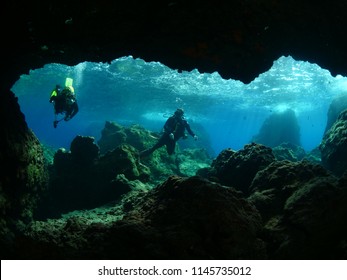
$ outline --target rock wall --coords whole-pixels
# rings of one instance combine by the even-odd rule
[[[335,173],[336,175],[341,176],[347,169],[347,110],[344,110],[339,116],[336,121],[332,126],[325,134],[319,148],[321,152],[322,160],[322,164],[328,169]]]
[[[344,94],[332,100],[332,101],[329,107],[327,115],[327,122],[324,134],[329,130],[339,117],[340,113],[346,109],[347,109],[347,94]]]
[[[17,98],[10,92],[3,92],[0,96],[0,118],[1,122],[0,139],[0,160],[1,164],[0,175],[0,223],[1,227],[0,234],[0,239],[1,253],[9,257],[12,253],[13,246],[16,241],[16,235],[24,229],[25,225],[32,221],[33,215],[38,203],[40,196],[46,187],[47,179],[46,167],[41,146],[37,138],[27,126],[24,119],[17,102]]]

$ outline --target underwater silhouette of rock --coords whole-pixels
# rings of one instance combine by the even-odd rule
[[[263,240],[267,242],[267,251],[270,259],[343,259],[347,258],[346,243],[347,224],[343,222],[347,217],[347,185],[321,166],[307,161],[296,162],[282,161],[272,162],[267,168],[258,172],[250,187],[253,192],[247,199],[254,204],[261,214],[264,222]]]
[[[119,199],[121,195],[131,190],[132,186],[125,187],[125,184],[118,185],[117,175],[123,174],[127,180],[139,180],[144,183],[148,182],[150,175],[150,170],[145,166],[139,163],[138,158],[138,152],[134,147],[124,144],[119,146],[103,155],[99,155],[99,148],[94,142],[94,138],[78,136],[71,142],[71,151],[60,149],[55,153],[53,165],[50,168],[50,178],[48,191],[46,193],[46,200],[42,202],[38,214],[41,218],[55,216],[74,210],[95,208],[109,202]]]
[[[48,175],[46,171],[46,164],[41,145],[39,141],[34,134],[28,127],[18,105],[17,99],[12,92],[2,92],[0,95],[0,114],[1,118],[0,141],[0,159],[1,163],[0,174],[0,237],[1,259],[7,258],[11,258],[13,247],[17,241],[17,237],[23,228],[33,220],[34,213],[42,194],[47,187]]]
[[[118,216],[118,220],[106,220],[110,215],[105,214],[103,219],[100,211],[86,217],[82,213],[74,213],[61,219],[51,220],[44,222],[36,222],[30,225],[25,234],[25,244],[19,244],[18,249],[25,245],[26,250],[20,251],[22,258],[75,259],[221,259],[262,259],[266,258],[265,244],[259,237],[262,226],[261,218],[257,210],[234,190],[198,177],[183,178],[175,176],[171,176],[161,185],[147,192],[140,194],[132,198],[132,205],[127,207],[123,217]],[[103,212],[113,213],[116,217],[118,209],[111,206]]]
[[[272,217],[283,214],[283,208],[288,198],[303,185],[312,180],[319,178],[331,177],[336,179],[332,174],[320,165],[315,164],[305,161],[292,162],[287,160],[275,161],[257,173],[249,187],[250,193],[249,199],[255,204],[262,215],[264,222],[266,222]]]
[[[283,143],[288,143],[300,146],[300,127],[297,120],[296,115],[294,110],[288,109],[282,112],[272,113],[264,122],[258,134],[253,137],[252,141],[258,143],[265,145],[272,148],[273,147],[281,145]]]
[[[208,179],[216,180],[222,184],[225,185],[234,187],[246,194],[248,194],[248,189],[253,179],[257,172],[265,167],[275,160],[275,158],[270,148],[260,144],[251,143],[244,146],[244,148],[238,151],[234,151],[230,149],[226,149],[221,152],[213,162],[210,169],[208,171],[204,171]]]

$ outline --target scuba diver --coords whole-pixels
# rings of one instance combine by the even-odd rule
[[[56,85],[55,89],[52,92],[50,96],[49,102],[54,104],[55,119],[53,123],[54,128],[56,128],[59,122],[63,120],[67,121],[71,119],[76,115],[79,110],[76,98],[72,84],[72,79],[67,77],[64,89],[60,85]],[[64,114],[65,112],[65,116],[59,120],[57,120],[57,114]]]
[[[152,147],[141,152],[139,157],[147,156],[154,152],[157,149],[165,145],[166,145],[167,152],[170,156],[173,154],[175,149],[176,143],[180,138],[186,139],[188,135],[184,134],[186,129],[190,135],[196,140],[198,140],[197,135],[192,131],[188,122],[184,118],[184,112],[182,108],[178,108],[171,117],[168,118],[164,126],[162,135],[156,144]]]

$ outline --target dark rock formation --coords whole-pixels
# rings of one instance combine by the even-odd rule
[[[257,172],[264,168],[276,159],[274,158],[271,148],[258,144],[252,143],[244,146],[245,148],[236,152],[229,149],[222,151],[218,157],[213,162],[210,169],[204,172],[200,171],[198,174],[203,175],[212,180],[218,180],[221,184],[234,187],[247,195],[249,192],[249,187],[253,179]]]
[[[308,182],[317,178],[323,178],[331,176],[329,172],[321,166],[313,164],[307,161],[295,162],[286,161],[275,161],[262,170],[257,173],[250,187],[250,192],[251,194],[249,198],[256,206],[259,210],[265,222],[272,217],[283,214],[284,205],[288,198],[296,191]]]
[[[329,130],[337,119],[341,112],[347,109],[347,95],[345,94],[343,95],[336,97],[338,98],[333,99],[329,107],[327,115],[327,122],[324,134]]]
[[[320,148],[322,159],[322,164],[327,168],[332,171],[339,176],[343,174],[347,169],[347,110],[344,110],[339,116],[337,120],[329,130],[325,134],[319,148]]]
[[[106,121],[103,129],[101,133],[101,137],[98,142],[99,147],[101,153],[105,153],[112,150],[122,144],[126,143],[136,148],[137,150],[142,151],[147,147],[155,144],[155,142],[159,135],[151,132],[138,125],[134,125],[127,127],[121,125],[114,122]]]
[[[253,203],[260,212],[265,223],[263,239],[267,242],[269,259],[324,259],[345,258],[347,253],[345,245],[346,241],[347,226],[343,221],[347,216],[347,208],[346,204],[347,194],[346,185],[338,182],[337,178],[325,170],[322,166],[303,161],[299,162],[280,161],[271,164],[256,175],[251,187],[254,193],[247,199]]]
[[[290,109],[280,113],[274,113],[267,118],[264,122],[258,134],[253,137],[252,141],[258,143],[271,147],[279,146],[283,143],[288,143],[300,146],[300,128],[297,121],[296,116],[294,111]]]
[[[102,156],[99,160],[97,169],[101,172],[104,178],[107,173],[110,175],[105,177],[113,176],[110,174],[124,174],[128,179],[132,180],[139,179],[142,181],[148,181],[150,176],[150,172],[147,167],[141,164],[138,159],[138,152],[135,148],[127,144],[123,144]]]
[[[93,164],[93,163],[99,156],[99,148],[94,142],[94,138],[92,137],[80,136],[76,136],[71,143],[70,150],[72,159],[75,163],[85,165]]]
[[[78,136],[71,142],[71,152],[59,148],[54,157],[54,162],[50,170],[50,178],[49,189],[46,195],[45,201],[42,203],[37,215],[40,219],[49,217],[58,216],[62,213],[80,209],[90,209],[118,199],[124,194],[132,190],[129,183],[125,188],[123,180],[140,180],[145,183],[149,180],[150,172],[147,167],[139,163],[136,149],[129,145],[124,144],[119,146],[115,149],[99,157],[99,149],[92,137],[86,137]],[[119,175],[121,175],[125,178],[121,181]]]
[[[346,20],[344,12],[346,8],[345,0],[335,1],[334,5],[324,2],[316,2],[293,0],[289,2],[275,1],[245,1],[241,0],[195,1],[110,1],[81,3],[62,0],[58,2],[33,0],[29,2],[19,1],[12,1],[10,5],[6,5],[2,25],[6,27],[3,34],[4,38],[11,38],[4,46],[8,63],[1,82],[5,82],[8,90],[18,78],[20,74],[27,73],[29,69],[39,68],[45,64],[55,62],[71,65],[84,61],[106,62],[125,55],[131,55],[150,61],[159,61],[174,69],[191,70],[196,68],[202,72],[212,72],[217,71],[224,77],[250,82],[261,73],[269,69],[273,61],[282,55],[291,55],[295,58],[319,64],[323,69],[329,69],[333,75],[347,73],[344,66],[347,62],[345,35]]]
[[[32,224],[22,239],[26,243],[19,243],[17,247],[18,257],[40,259],[171,259],[266,259],[265,244],[259,239],[262,223],[258,211],[235,191],[197,177],[183,178],[172,176],[160,186],[146,193],[142,193],[132,200],[132,204],[125,203],[127,211],[123,219],[114,221],[101,220],[105,216],[100,216],[99,222],[90,222],[87,216],[73,216],[69,218]],[[116,215],[118,210],[110,208],[108,212]]]
[[[46,186],[48,178],[46,172],[42,148],[37,138],[27,126],[19,107],[17,101],[13,94],[3,91],[0,95],[0,118],[1,122],[0,137],[0,160],[1,164],[0,173],[0,238],[1,256],[11,257],[12,251],[12,247],[16,241],[16,234],[22,230],[26,224],[32,221],[33,213]]]
[[[290,143],[282,143],[281,145],[273,147],[272,151],[277,161],[278,160],[282,160],[297,161],[301,160],[305,158],[306,154],[305,150],[301,147]]]

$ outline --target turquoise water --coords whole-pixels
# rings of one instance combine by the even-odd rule
[[[319,145],[326,125],[328,108],[332,99],[337,96],[346,93],[347,79],[340,76],[332,77],[329,71],[322,69],[317,65],[295,60],[290,57],[280,57],[269,71],[262,74],[249,84],[234,80],[221,78],[218,73],[202,74],[196,70],[189,72],[173,70],[158,62],[148,62],[130,57],[123,57],[113,61],[109,64],[85,62],[72,67],[59,64],[50,64],[40,69],[31,70],[28,75],[22,75],[13,87],[12,90],[18,98],[21,109],[29,126],[43,143],[57,148],[62,147],[69,148],[72,139],[77,135],[90,135],[99,140],[105,121],[114,121],[124,125],[139,124],[148,129],[160,132],[166,119],[178,107],[184,108],[186,117],[197,134],[208,139],[215,154],[226,148],[241,149],[259,130],[263,122],[270,114],[293,108],[299,121],[302,145],[307,152]],[[74,79],[74,86],[80,109],[79,113],[69,122],[61,122],[55,130],[52,125],[54,118],[53,107],[48,101],[51,92],[56,84],[64,84],[66,76]]]

